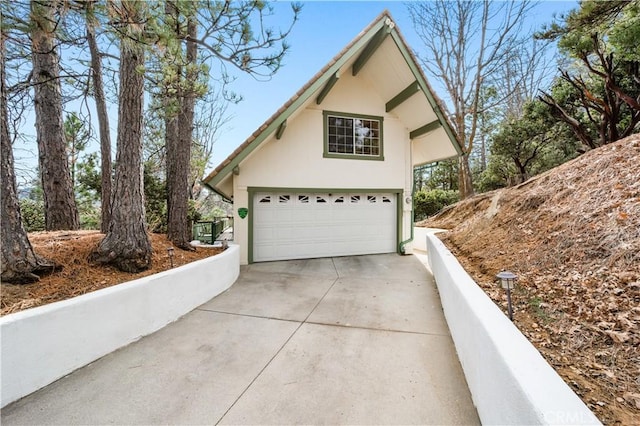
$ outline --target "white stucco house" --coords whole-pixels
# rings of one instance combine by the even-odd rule
[[[460,154],[460,146],[439,102],[410,49],[396,27],[389,13],[385,11],[368,26],[211,173],[203,180],[207,186],[233,203],[234,221],[234,240],[241,248],[241,264],[265,261],[395,252],[410,253],[412,249],[413,225],[412,199],[413,171],[415,166],[454,157]]]

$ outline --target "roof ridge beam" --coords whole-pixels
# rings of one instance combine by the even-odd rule
[[[415,81],[408,86],[397,95],[387,102],[385,106],[385,111],[389,112],[407,100],[416,93],[420,91],[420,85],[416,79]]]
[[[435,130],[440,127],[442,125],[438,119],[435,120],[429,123],[410,132],[410,136],[409,134],[410,139],[414,139],[420,136]]]
[[[384,41],[394,27],[393,21],[387,18],[384,25],[371,39],[362,52],[355,61],[352,67],[352,75],[356,76]]]
[[[319,94],[316,99],[316,105],[320,105],[325,98],[336,83],[340,77],[340,73],[339,70],[332,74],[331,76]]]

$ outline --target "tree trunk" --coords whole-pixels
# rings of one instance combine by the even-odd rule
[[[487,167],[487,148],[486,135],[484,131],[483,131],[481,135],[481,157],[480,159],[481,163],[480,167],[481,173],[485,171]]]
[[[30,283],[39,280],[38,274],[50,273],[56,265],[38,256],[34,252],[22,223],[21,214],[18,200],[14,167],[14,160],[8,128],[7,91],[5,80],[5,35],[0,33],[0,81],[1,85],[0,106],[0,143],[1,147],[0,180],[1,189],[0,194],[0,227],[1,259],[0,278],[3,282],[16,283]]]
[[[101,55],[97,43],[95,33],[95,27],[92,22],[92,18],[93,0],[87,3],[87,12],[86,31],[91,57],[91,61],[93,88],[99,126],[101,159],[101,232],[107,233],[111,216],[111,205],[112,185],[111,144],[108,115],[105,96],[103,87]]]
[[[195,250],[190,244],[191,236],[191,225],[188,219],[188,203],[190,191],[189,181],[190,173],[190,163],[195,101],[195,82],[197,75],[195,69],[197,57],[197,46],[195,41],[187,41],[186,63],[187,61],[185,80],[180,91],[180,112],[177,118],[170,121],[177,121],[177,129],[170,129],[173,131],[177,130],[177,134],[169,135],[169,127],[167,131],[167,194],[168,220],[167,225],[168,237],[174,245],[186,250]],[[188,37],[195,40],[197,36],[197,27],[195,18],[191,17],[188,20]]]
[[[474,191],[472,181],[472,176],[469,164],[469,154],[465,153],[459,157],[459,179],[458,186],[461,199],[465,199],[474,195]]]
[[[144,50],[141,43],[136,41],[140,34],[136,32],[131,36],[133,40],[123,37],[121,41],[120,82],[116,169],[112,202],[112,215],[107,234],[91,256],[91,260],[105,264],[112,264],[121,270],[128,272],[139,272],[150,267],[152,252],[145,225],[142,158],[142,129],[144,81],[140,70],[144,64]],[[144,18],[141,14],[141,8],[145,7],[144,3],[133,0],[128,1],[122,0],[122,9],[134,16],[123,16],[124,22],[130,22],[130,32],[140,31],[143,26]]]
[[[79,218],[74,196],[66,150],[66,145],[63,122],[59,64],[55,38],[57,1],[44,2],[36,0],[31,0],[31,31],[36,130],[39,156],[39,164],[43,190],[45,213],[45,225],[47,230],[79,229]]]
[[[526,168],[526,163],[522,164],[519,158],[513,158],[516,168],[518,171],[518,173],[516,177],[516,184],[520,184],[525,182],[528,178],[528,174]]]

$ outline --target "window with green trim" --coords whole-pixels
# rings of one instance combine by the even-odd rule
[[[382,159],[382,117],[377,117],[357,115],[351,115],[329,112],[324,111],[325,124],[325,156],[341,158],[348,158],[351,156],[374,159]]]

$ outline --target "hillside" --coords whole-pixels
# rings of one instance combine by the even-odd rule
[[[30,241],[36,253],[61,265],[63,269],[41,278],[39,282],[25,285],[16,285],[1,283],[0,316],[59,301],[160,272],[211,256],[221,252],[219,248],[198,247],[195,251],[187,251],[176,249],[172,263],[168,256],[167,248],[174,246],[164,235],[149,233],[149,237],[152,248],[152,265],[148,270],[135,274],[120,271],[110,266],[102,266],[89,263],[88,258],[90,253],[105,236],[98,231],[53,231],[51,232],[36,232],[28,234]]]
[[[440,237],[489,296],[506,312],[506,295],[495,283],[495,275],[504,268],[518,274],[518,286],[514,294],[514,322],[566,381],[605,424],[640,424],[640,135],[634,135],[622,141],[597,149],[518,186],[486,193],[458,203],[419,225],[451,230]]]

